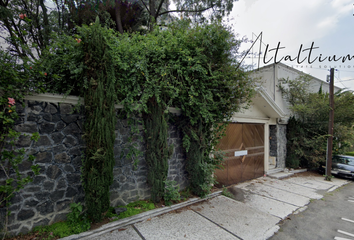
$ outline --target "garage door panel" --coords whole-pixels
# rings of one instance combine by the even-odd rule
[[[252,154],[263,153],[264,153],[264,146],[258,146],[256,147],[252,147],[245,149],[248,151],[248,155]]]
[[[217,147],[225,152],[224,160],[225,170],[216,170],[215,173],[219,186],[225,185],[225,186],[241,182],[263,176],[264,172],[264,125],[258,124],[250,124],[230,123],[226,129],[226,136],[223,137]],[[239,151],[242,150],[247,150],[247,155],[238,157],[234,156],[235,151]]]
[[[255,178],[262,177],[264,173],[264,154],[256,156],[255,157]]]
[[[243,163],[242,176],[242,181],[250,180],[255,178],[255,170],[254,172],[255,164],[255,160],[253,156],[248,156],[250,157],[246,157]]]
[[[264,146],[264,125],[254,125],[253,131],[254,135],[255,143],[254,141],[255,146]]]
[[[228,172],[227,168],[223,168],[225,169],[216,169],[214,173],[216,177],[217,183],[218,181],[217,186],[219,187],[226,186],[230,185],[228,181],[228,177],[227,170]]]
[[[242,157],[235,157],[232,159],[228,160],[228,185],[243,181],[242,180]]]
[[[229,124],[226,131],[227,131],[227,137],[228,145],[228,149],[237,149],[241,147],[242,143],[242,128],[243,128],[241,124]]]
[[[247,149],[249,147],[254,147],[254,134],[252,130],[253,126],[254,125],[248,124],[243,124],[243,133],[242,131],[243,137],[243,143],[245,148]]]

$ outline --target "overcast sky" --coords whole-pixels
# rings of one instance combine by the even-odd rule
[[[354,56],[354,31],[353,0],[298,0],[294,1],[274,0],[240,0],[235,2],[233,10],[229,17],[234,26],[235,32],[250,39],[256,39],[258,35],[262,32],[262,52],[264,53],[266,49],[266,45],[269,44],[269,49],[277,48],[279,41],[282,48],[278,50],[277,61],[288,55],[293,59],[297,57],[302,43],[302,50],[311,48],[312,42],[314,42],[310,60],[311,64],[308,63],[309,49],[301,53],[300,62],[306,57],[308,58],[301,64],[297,64],[297,60],[292,61],[283,59],[281,62],[323,80],[329,75],[329,67],[335,67],[335,86],[344,87],[354,91],[354,59],[342,62],[343,58],[338,61],[324,61],[320,62],[319,58],[322,53],[321,60],[326,57],[336,55],[336,59],[346,55]],[[275,50],[268,52],[265,60],[270,62],[268,64],[274,63]],[[243,49],[251,48],[251,43],[243,44]],[[246,58],[245,61],[248,65],[252,63],[252,58]],[[259,47],[259,40],[255,45],[254,51],[258,51]],[[258,64],[258,59],[253,58],[253,63]],[[263,61],[264,57],[262,55],[261,62],[261,67]]]

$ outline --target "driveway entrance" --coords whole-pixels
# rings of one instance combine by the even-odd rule
[[[226,186],[263,176],[264,172],[264,124],[231,123],[226,127],[226,136],[223,137],[217,147],[225,152],[224,162],[223,163],[224,169],[215,171],[216,178],[220,186],[224,185]]]

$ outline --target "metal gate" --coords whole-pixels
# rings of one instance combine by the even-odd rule
[[[262,124],[230,123],[226,129],[226,135],[222,138],[216,148],[223,150],[225,154],[223,165],[224,169],[215,171],[216,178],[219,186],[225,185],[226,186],[252,179],[263,176],[264,172],[264,125]]]

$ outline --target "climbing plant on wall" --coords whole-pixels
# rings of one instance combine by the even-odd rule
[[[218,23],[207,25],[194,26],[192,30],[186,29],[184,33],[185,39],[184,44],[184,48],[188,50],[191,59],[188,64],[178,76],[181,83],[180,97],[174,100],[174,105],[181,107],[183,116],[179,126],[183,133],[183,144],[186,149],[187,163],[187,171],[189,172],[191,181],[191,188],[196,195],[203,196],[208,194],[214,181],[212,175],[216,167],[220,164],[221,156],[219,152],[214,149],[228,121],[233,113],[237,111],[248,102],[252,95],[253,91],[253,84],[243,69],[237,68],[238,64],[235,57],[241,43],[238,39],[237,41],[231,30]]]
[[[215,168],[219,163],[220,158],[211,155],[217,142],[219,133],[225,126],[219,124],[226,120],[246,102],[250,99],[252,92],[252,83],[243,70],[238,68],[235,59],[235,55],[241,42],[236,40],[230,30],[218,23],[201,25],[192,25],[187,21],[182,21],[172,25],[162,31],[157,29],[146,35],[135,34],[131,35],[124,34],[118,37],[112,47],[114,49],[115,65],[118,86],[117,91],[119,100],[123,103],[127,112],[138,110],[143,112],[144,119],[162,119],[155,114],[166,114],[169,106],[178,107],[183,111],[178,123],[184,134],[183,143],[187,153],[187,169],[190,175],[192,190],[201,197],[208,193],[213,182],[212,174]],[[145,120],[146,142],[146,157],[151,175],[158,179],[148,181],[153,185],[161,183],[167,176],[167,168],[163,167],[167,162],[166,154],[157,154],[163,150],[167,153],[167,143],[161,133],[167,132],[167,124],[165,130],[158,129],[155,124],[147,125]],[[156,131],[155,136],[161,139],[160,144],[153,147],[151,135],[152,131]],[[149,162],[148,158],[157,159],[159,155],[159,165],[152,166]],[[153,192],[153,199],[160,199],[161,191]],[[160,111],[152,111],[151,104],[160,109]],[[157,176],[156,171],[165,171]],[[162,189],[161,186],[155,189]]]
[[[111,170],[113,162],[113,104],[116,98],[118,103],[123,104],[126,116],[142,116],[144,125],[145,147],[145,157],[148,167],[148,182],[151,186],[152,199],[157,202],[164,196],[164,184],[168,171],[168,159],[173,151],[173,146],[168,146],[167,141],[168,123],[168,107],[178,107],[182,112],[177,122],[183,134],[183,144],[186,150],[187,166],[193,192],[201,196],[208,194],[214,180],[211,175],[220,162],[220,158],[214,148],[226,124],[219,124],[226,121],[249,100],[253,92],[252,83],[243,69],[239,68],[235,58],[241,41],[236,40],[231,30],[218,23],[199,25],[194,25],[187,21],[179,21],[162,30],[156,27],[153,31],[143,35],[138,33],[113,35],[111,31],[101,27],[96,23],[92,26],[79,28],[75,41],[76,47],[53,47],[53,51],[59,51],[65,61],[76,63],[77,71],[62,69],[58,61],[51,61],[54,68],[58,70],[59,79],[71,75],[76,76],[69,81],[75,83],[72,91],[84,92],[86,109],[85,140],[88,145],[84,162],[83,175],[87,204],[95,204],[96,212],[103,211],[108,205],[108,193],[102,193],[102,189],[108,192],[108,187],[112,180]],[[92,212],[95,219],[99,219],[98,213]],[[64,87],[63,91],[69,91],[71,87]],[[56,84],[58,90],[61,84]]]
[[[170,31],[161,31],[157,29],[151,33],[145,35],[135,34],[130,35],[126,34],[120,35],[112,46],[114,50],[116,77],[117,75],[117,97],[124,106],[126,112],[130,114],[136,111],[141,112],[143,117],[145,141],[145,158],[148,168],[148,182],[151,187],[151,198],[156,202],[160,201],[164,194],[165,190],[164,181],[166,180],[168,172],[168,159],[172,152],[172,146],[168,146],[167,141],[168,124],[167,123],[167,110],[171,103],[172,99],[178,96],[179,88],[174,85],[175,83],[172,73],[171,66],[179,64],[175,61],[175,53],[179,52],[183,49],[178,49],[178,39],[173,36]]]
[[[31,168],[32,172],[25,174],[21,171],[21,165],[32,161],[36,158],[21,147],[21,140],[25,139],[37,141],[40,138],[38,132],[33,133],[29,136],[16,131],[13,125],[21,121],[18,109],[24,101],[25,95],[42,92],[44,89],[41,83],[34,81],[35,77],[41,74],[36,70],[35,63],[26,60],[20,63],[16,58],[12,56],[7,52],[0,49],[0,102],[0,229],[2,233],[7,233],[7,225],[11,211],[10,212],[11,201],[14,196],[29,183],[33,181],[34,176],[39,174],[40,169],[38,165],[31,164]]]

